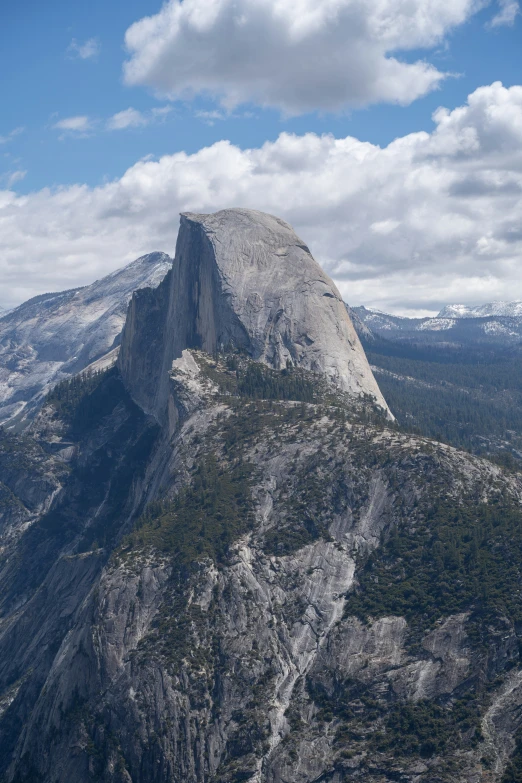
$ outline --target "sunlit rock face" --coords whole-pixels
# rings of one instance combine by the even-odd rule
[[[308,248],[288,224],[276,217],[252,210],[228,209],[210,215],[182,214],[173,270],[156,292],[140,291],[133,298],[124,332],[120,366],[127,386],[141,407],[161,419],[167,410],[168,375],[172,362],[186,348],[199,348],[209,353],[235,347],[245,350],[252,358],[279,370],[290,364],[325,375],[340,390],[357,396],[370,395],[381,408],[387,408],[337,288],[313,258]]]

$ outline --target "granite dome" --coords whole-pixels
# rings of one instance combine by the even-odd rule
[[[287,223],[271,215],[248,209],[227,209],[209,215],[182,213],[173,271],[154,293],[137,292],[133,298],[124,334],[120,365],[128,387],[136,400],[146,410],[160,416],[166,405],[168,375],[172,362],[187,348],[201,348],[210,353],[232,347],[243,349],[255,360],[277,369],[285,368],[287,363],[325,375],[341,390],[358,396],[370,395],[381,408],[387,408],[337,288],[315,260],[307,246]]]

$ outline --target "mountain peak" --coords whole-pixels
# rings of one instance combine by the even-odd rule
[[[213,234],[218,235],[224,230],[230,243],[235,246],[239,242],[248,242],[252,244],[257,239],[261,240],[268,247],[277,247],[279,242],[298,245],[305,248],[309,252],[303,242],[299,239],[290,225],[276,216],[256,210],[241,208],[229,208],[213,213],[205,214],[186,212],[180,215],[182,226],[185,220],[190,223],[201,225],[209,236]]]
[[[125,380],[135,399],[146,411],[162,417],[166,409],[168,394],[168,374],[173,361],[187,348],[200,348],[209,353],[230,348],[242,349],[253,359],[276,369],[285,368],[287,363],[325,375],[341,390],[359,396],[369,394],[381,408],[388,411],[337,288],[313,258],[307,246],[287,223],[274,216],[248,209],[227,209],[209,215],[182,213],[173,274],[151,295],[139,293],[133,297],[123,338],[120,365]]]
[[[438,315],[438,317],[447,318],[479,318],[500,316],[509,317],[517,317],[522,316],[522,299],[509,302],[503,301],[494,301],[481,305],[473,306],[469,306],[461,304],[453,304],[445,306]]]

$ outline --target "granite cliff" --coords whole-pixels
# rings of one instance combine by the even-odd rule
[[[123,336],[119,364],[123,379],[133,398],[145,410],[164,420],[168,407],[168,375],[171,364],[187,348],[199,348],[211,354],[219,350],[242,349],[253,359],[279,370],[289,365],[324,375],[339,389],[357,396],[368,395],[383,409],[387,409],[338,290],[313,258],[308,248],[287,223],[273,216],[251,210],[229,209],[210,215],[182,214],[173,270],[156,291],[140,291],[133,296]]]
[[[221,226],[231,218],[186,217],[173,269],[158,289],[145,289],[134,296],[125,328],[121,363],[95,375],[63,382],[48,396],[28,434],[1,442],[11,504],[0,570],[0,780],[4,783],[283,783],[385,783],[509,783],[522,767],[522,610],[522,476],[435,441],[402,433],[390,419],[365,365],[344,316],[331,328],[339,299],[325,276],[311,278],[312,262],[284,223],[272,244],[295,255],[312,292],[307,304],[295,300],[296,278],[275,302],[272,266],[283,257],[265,252],[267,228],[275,219],[234,210],[234,232],[246,222],[246,244],[254,246],[251,221],[262,221],[259,268],[248,273],[259,310],[250,311],[244,257],[233,263],[228,247],[243,247],[241,236],[230,238]],[[32,492],[22,490],[40,455],[45,455]],[[215,219],[220,232],[211,249],[206,245]],[[327,359],[316,354],[317,344],[328,347]],[[334,342],[325,346],[321,323]]]

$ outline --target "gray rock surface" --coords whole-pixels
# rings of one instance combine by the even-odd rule
[[[1,783],[357,783],[501,783],[522,723],[521,631],[506,604],[484,612],[473,596],[464,607],[449,602],[432,617],[415,597],[356,611],[364,587],[378,595],[385,576],[373,563],[383,552],[386,572],[396,565],[405,573],[411,550],[397,549],[401,537],[423,531],[435,536],[434,507],[450,508],[444,527],[463,532],[453,521],[460,503],[482,538],[487,535],[482,505],[506,504],[507,514],[517,514],[522,501],[522,475],[427,439],[397,431],[367,401],[379,399],[352,355],[365,357],[351,338],[350,321],[337,316],[341,301],[288,226],[258,213],[233,211],[222,216],[184,216],[175,265],[156,289],[147,286],[132,297],[119,365],[80,383],[66,405],[48,400],[23,438],[0,430],[0,774]],[[315,384],[313,400],[281,394],[257,400],[239,386],[250,369],[278,378],[286,392],[296,380]],[[220,230],[230,222],[246,226],[247,244]],[[334,349],[316,355],[319,325],[330,335]],[[462,571],[446,572],[446,591],[462,585]],[[251,359],[275,368],[297,363],[303,371],[269,372]],[[299,297],[286,285],[279,265],[286,261]],[[510,554],[491,525],[494,551]],[[114,358],[104,353],[93,365],[102,370]],[[220,347],[243,347],[244,353],[214,354]],[[422,545],[414,551],[418,568],[427,550]],[[259,297],[251,308],[250,285]]]
[[[182,214],[173,272],[155,292],[139,292],[133,297],[123,337],[119,363],[127,388],[143,409],[164,420],[167,407],[167,382],[170,366],[185,348],[201,348],[209,353],[234,347],[244,350],[254,359],[277,369],[285,368],[288,363],[324,375],[338,388],[355,396],[368,395],[383,409],[387,408],[337,288],[313,258],[308,248],[287,223],[273,216],[247,209],[228,209],[210,215]]]
[[[88,365],[111,350],[118,342],[125,320],[128,302],[133,292],[142,287],[158,285],[172,265],[172,260],[165,253],[152,253],[138,259],[125,267],[86,287],[58,293],[46,294],[31,299],[5,315],[0,314],[0,424],[13,424],[35,408],[45,393],[53,384],[82,370]]]
[[[0,712],[0,769],[9,783],[20,780],[86,783],[94,779],[106,783],[296,783],[400,780],[406,783],[499,781],[513,747],[522,703],[520,676],[508,668],[518,641],[512,628],[502,626],[486,660],[470,647],[466,613],[443,618],[411,648],[407,620],[392,616],[364,622],[345,613],[361,556],[375,549],[396,524],[415,524],[421,507],[436,492],[457,498],[469,493],[486,499],[500,489],[516,501],[522,494],[520,476],[505,477],[498,467],[427,440],[339,418],[335,408],[276,401],[269,407],[222,396],[218,380],[231,374],[202,353],[185,351],[176,361],[171,378],[178,422],[171,438],[163,430],[130,476],[125,465],[138,454],[148,421],[122,393],[112,413],[99,419],[79,444],[73,474],[56,507],[62,524],[46,522],[31,536],[31,546],[19,548],[17,565],[6,563],[0,575]],[[239,460],[254,466],[253,517],[250,530],[238,537],[224,561],[204,555],[180,571],[174,556],[146,538],[130,549],[117,545],[145,499],[172,497],[194,478],[193,469],[210,448],[225,476]],[[482,717],[483,739],[474,750],[423,759],[370,753],[374,705],[423,704],[426,699],[455,699],[464,683],[482,681],[490,668],[490,700]],[[101,464],[110,465],[100,492],[84,491],[75,476],[87,476]],[[348,693],[351,723],[324,710]],[[305,512],[323,532],[297,539]],[[94,525],[106,537],[103,548],[91,543]],[[271,542],[286,534],[290,546],[281,551]],[[482,764],[489,753],[492,769]],[[118,487],[125,480],[123,502]]]
[[[48,510],[67,479],[68,470],[65,461],[57,454],[49,453],[31,438],[18,438],[6,432],[0,431],[0,561],[7,556],[13,545],[26,530]]]

